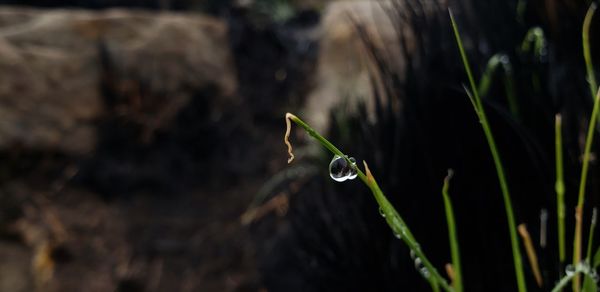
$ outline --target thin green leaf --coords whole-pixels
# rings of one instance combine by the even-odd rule
[[[497,174],[503,197],[508,224],[510,236],[516,279],[519,292],[527,291],[523,269],[521,255],[514,216],[509,189],[506,180],[504,171],[498,150],[481,101],[475,83],[469,64],[468,59],[464,50],[458,28],[451,10],[449,10],[450,17],[456,40],[465,70],[467,74],[471,88],[478,111],[479,118],[493,158]]]
[[[597,248],[595,253],[594,254],[592,263],[592,267],[595,269],[599,267],[600,265],[600,247],[598,248]]]
[[[600,109],[600,91],[597,91],[586,137],[580,183],[579,188],[578,203],[576,209],[576,222],[573,249],[573,263],[574,265],[578,264],[581,260],[582,223],[583,211],[587,178],[589,167],[591,148],[593,142],[595,126],[597,122],[599,109]],[[575,291],[578,291],[579,280],[577,276],[573,282],[573,287]]]
[[[588,244],[586,256],[586,263],[590,264],[591,259],[591,255],[595,230],[597,223],[597,208],[593,208],[593,212],[590,227],[589,235],[588,240]]]
[[[557,196],[557,211],[558,227],[559,259],[561,263],[564,263],[566,258],[565,237],[565,209],[564,198],[565,192],[563,170],[563,161],[562,138],[562,118],[560,114],[557,114],[555,118],[555,151],[556,173],[556,178],[555,189]]]
[[[582,289],[583,292],[596,292],[598,291],[598,287],[594,279],[592,278],[588,275],[584,275],[584,281]]]
[[[442,191],[443,196],[447,222],[448,226],[449,240],[451,249],[452,267],[454,274],[454,278],[452,284],[456,292],[463,292],[462,283],[462,273],[461,268],[459,246],[457,236],[455,219],[451,200],[448,192],[450,180],[453,175],[453,171],[448,169],[448,174],[444,180]]]
[[[479,82],[479,88],[478,86],[479,95],[485,98],[487,95],[491,86],[492,78],[497,69],[501,67],[504,79],[505,92],[510,110],[514,117],[518,117],[519,113],[518,104],[516,100],[516,94],[514,88],[514,83],[511,64],[507,55],[503,54],[495,54],[490,58]]]
[[[594,1],[590,6],[585,16],[584,21],[582,32],[583,51],[585,63],[586,65],[587,77],[590,88],[591,96],[595,97],[598,86],[596,80],[591,57],[591,52],[589,38],[589,34],[591,22],[592,19],[597,6]]]
[[[362,182],[369,187],[383,214],[387,223],[394,233],[398,237],[410,248],[421,261],[429,273],[429,277],[425,277],[432,287],[437,287],[438,285],[446,291],[453,292],[453,288],[449,285],[445,278],[441,276],[422,251],[419,244],[405,222],[380,189],[375,179],[364,161],[365,169],[364,173],[340,150],[301,119],[290,113],[286,113],[286,119],[287,129],[284,137],[284,141],[288,148],[288,152],[290,157],[289,163],[293,160],[292,147],[289,141],[290,133],[291,129],[290,120],[301,127],[311,136],[332,153],[341,157],[345,157],[349,164],[353,166]]]

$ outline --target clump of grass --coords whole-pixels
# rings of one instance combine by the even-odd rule
[[[452,263],[446,266],[447,274],[452,281],[450,284],[436,269],[428,259],[414,236],[400,215],[387,199],[364,160],[364,172],[344,153],[295,115],[288,112],[285,117],[287,128],[284,140],[290,156],[288,163],[292,162],[294,158],[292,145],[289,141],[292,122],[301,127],[311,136],[332,153],[344,158],[348,164],[355,169],[361,181],[369,188],[380,208],[380,212],[396,236],[402,240],[421,262],[427,270],[427,274],[422,274],[434,291],[463,291],[463,286],[459,247],[452,204],[449,194],[449,185],[453,171],[449,171],[442,188],[442,195],[446,214]],[[574,291],[597,291],[597,275],[595,270],[600,264],[600,248],[598,248],[592,258],[593,237],[596,225],[596,210],[593,214],[590,226],[585,262],[581,260],[582,217],[585,200],[586,185],[592,144],[600,109],[600,90],[597,88],[591,58],[589,43],[589,29],[591,18],[596,7],[593,3],[585,18],[583,29],[583,40],[584,54],[590,91],[595,98],[586,137],[576,211],[575,215],[576,219],[573,252],[573,264],[567,267],[566,273],[557,283],[551,291],[561,291],[571,282]],[[470,89],[464,88],[480,122],[492,156],[502,194],[510,237],[514,268],[518,292],[527,291],[517,229],[509,188],[501,158],[480,95],[489,89],[489,80],[483,80],[478,89],[476,85],[453,14],[449,11],[451,23],[463,64],[469,81]],[[558,113],[555,118],[555,158],[556,176],[555,189],[557,202],[558,224],[558,246],[559,260],[562,265],[566,261],[565,242],[565,206],[564,201],[565,191],[563,170],[562,129],[562,117]],[[529,234],[523,224],[519,224],[518,231],[522,238],[536,282],[541,287],[543,282],[536,254]],[[540,30],[530,30],[527,38],[540,48]],[[488,68],[487,79],[498,64],[499,60],[493,61]],[[583,288],[579,279],[582,274],[584,277]],[[506,94],[510,95],[513,90],[507,90]]]

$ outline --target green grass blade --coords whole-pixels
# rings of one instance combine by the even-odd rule
[[[519,113],[518,104],[516,100],[516,96],[512,71],[512,67],[507,55],[503,54],[494,54],[489,60],[480,80],[478,89],[479,95],[485,98],[487,95],[491,86],[492,79],[493,75],[500,66],[504,75],[505,92],[507,99],[510,111],[514,117],[518,117]]]
[[[589,41],[589,34],[592,17],[596,9],[596,4],[592,3],[589,8],[584,19],[582,31],[582,39],[583,53],[586,66],[587,76],[591,94],[595,99],[585,144],[585,148],[583,158],[583,164],[579,189],[576,219],[573,253],[573,263],[576,264],[581,260],[582,225],[583,209],[585,197],[585,192],[589,163],[589,155],[593,139],[593,133],[597,122],[598,104],[598,92],[596,80],[591,57],[591,53]],[[575,277],[573,281],[573,291],[579,291],[579,278]]]
[[[527,33],[522,43],[521,47],[521,51],[527,53],[531,52],[532,48],[533,43],[533,52],[537,58],[541,58],[545,47],[546,43],[545,37],[543,31],[540,27],[532,27]]]
[[[492,79],[493,74],[501,63],[501,58],[506,55],[500,54],[495,54],[489,59],[485,70],[481,77],[479,83],[478,90],[479,95],[484,97],[488,94]]]
[[[506,212],[510,236],[515,271],[518,289],[519,292],[527,291],[524,275],[520,249],[512,206],[511,199],[502,164],[484,109],[476,88],[474,79],[470,68],[466,54],[463,47],[458,28],[451,11],[449,10],[452,25],[461,56],[474,96],[475,102],[478,108],[477,112],[492,155],[502,193]]]
[[[447,282],[439,273],[424,254],[414,236],[404,221],[382,192],[370,171],[365,161],[363,161],[365,166],[367,185],[371,190],[383,213],[388,224],[396,236],[403,240],[411,250],[415,253],[416,257],[420,258],[423,264],[432,275],[426,279],[433,285],[437,285],[431,281],[434,281],[447,291],[454,291]]]
[[[455,23],[454,17],[452,11],[448,8],[449,12],[450,18],[456,40],[465,70],[466,71],[470,86],[473,92],[474,96],[473,100],[478,110],[482,108],[481,101],[479,97],[478,90],[469,65],[468,60],[466,56],[456,22]]]
[[[597,209],[595,208],[594,207],[593,211],[590,228],[588,240],[588,243],[586,257],[586,263],[591,264],[591,255],[592,251],[593,241],[595,230],[597,223]]]
[[[560,262],[564,264],[566,259],[565,236],[565,208],[564,199],[565,191],[563,169],[563,161],[562,138],[562,118],[560,114],[555,115],[555,152],[556,174],[556,178],[555,189],[557,197],[558,240],[559,256]]]
[[[582,291],[585,292],[596,292],[598,291],[598,287],[596,282],[591,276],[584,274],[584,282]]]
[[[593,277],[592,272],[592,271],[588,265],[580,264],[576,265],[575,266],[574,271],[573,271],[562,277],[558,283],[556,285],[551,291],[554,292],[561,292],[567,286],[569,282],[573,281],[581,274],[582,274],[586,277]],[[596,286],[595,281],[592,281],[594,285],[595,286]]]
[[[595,98],[598,86],[596,80],[591,57],[591,52],[589,40],[589,34],[591,22],[592,19],[597,6],[594,1],[590,6],[585,16],[584,21],[582,33],[583,51],[585,63],[586,65],[587,77],[590,88],[591,96]]]
[[[597,248],[595,253],[594,253],[592,266],[594,269],[599,267],[600,265],[600,247],[598,248]]]
[[[590,226],[587,249],[586,258],[586,264],[591,268],[593,267],[591,260],[592,253],[593,239],[597,222],[597,210],[598,209],[594,208]],[[596,292],[598,289],[596,282],[589,276],[584,277],[583,290],[585,292]]]
[[[455,219],[451,200],[448,192],[450,180],[453,174],[452,170],[448,170],[448,174],[444,180],[442,191],[448,227],[449,239],[451,251],[452,264],[452,268],[454,272],[454,278],[452,284],[456,292],[463,292],[462,283],[462,274],[460,261],[460,257],[459,246],[457,236]]]
[[[585,198],[585,193],[587,182],[587,177],[589,170],[589,166],[591,147],[593,142],[595,126],[597,122],[600,105],[600,92],[597,91],[592,112],[589,123],[585,144],[582,169],[578,197],[578,202],[576,210],[576,222],[574,243],[573,252],[573,263],[574,265],[580,262],[581,258],[581,251],[582,223],[583,209]],[[573,282],[574,290],[578,291],[579,282],[577,276]]]
[[[434,281],[430,281],[429,283],[430,283],[431,288],[433,292],[439,292],[440,290],[439,284],[438,283]]]
[[[533,53],[537,61],[537,62],[541,62],[544,57],[545,57],[547,44],[544,34],[543,30],[539,27],[534,27],[529,29],[521,45],[520,49],[521,53]],[[541,91],[540,76],[538,71],[533,71],[531,77],[531,85],[534,92],[538,94],[542,94]]]
[[[284,141],[288,148],[288,152],[290,156],[289,163],[293,160],[292,147],[289,139],[291,128],[291,121],[304,129],[307,133],[315,139],[332,153],[341,157],[345,157],[349,164],[352,165],[357,172],[358,176],[364,184],[368,186],[374,196],[387,223],[397,237],[399,237],[420,260],[429,273],[429,277],[425,277],[434,290],[438,286],[443,288],[446,291],[453,292],[454,290],[435,268],[424,254],[414,236],[402,218],[383,193],[377,183],[375,179],[368,168],[367,164],[363,161],[365,165],[365,173],[358,168],[345,154],[301,119],[290,113],[286,113],[286,122],[287,128]]]

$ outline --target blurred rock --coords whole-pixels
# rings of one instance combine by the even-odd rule
[[[14,243],[6,242],[0,242],[0,255],[2,259],[0,262],[0,291],[8,291],[19,292],[32,291],[34,290],[31,270],[30,266],[31,258],[27,248]]]
[[[310,95],[306,104],[307,116],[310,122],[317,130],[322,131],[327,128],[330,111],[335,107],[345,106],[347,110],[355,110],[358,103],[365,103],[369,112],[372,113],[374,99],[372,98],[374,89],[381,89],[381,81],[374,66],[377,66],[369,51],[372,49],[378,52],[378,56],[401,80],[405,79],[407,62],[405,58],[416,51],[415,29],[410,24],[410,15],[407,11],[413,8],[403,1],[377,1],[361,0],[359,1],[335,1],[329,4],[325,10],[322,21],[320,51],[318,61],[316,77],[317,82],[315,90]],[[437,1],[422,6],[423,14],[432,15]],[[370,42],[371,48],[365,46],[365,38]],[[360,34],[356,27],[361,28],[365,35]],[[403,11],[407,15],[398,15],[397,11]],[[402,25],[401,31],[398,31],[398,25]]]
[[[169,122],[173,114],[188,101],[195,92],[207,87],[215,87],[221,96],[231,97],[236,90],[236,79],[228,46],[227,27],[225,23],[207,16],[192,14],[176,14],[113,10],[94,12],[79,10],[41,10],[3,7],[0,11],[0,126],[0,151],[16,146],[28,149],[57,151],[72,155],[81,155],[93,151],[96,141],[95,124],[107,111],[122,110],[123,115],[136,114],[132,119],[152,120],[153,129]],[[104,94],[105,86],[112,86],[111,93],[117,92],[126,102]]]

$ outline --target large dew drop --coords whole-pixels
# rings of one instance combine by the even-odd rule
[[[574,275],[575,271],[576,270],[574,266],[569,264],[569,265],[566,266],[565,271],[565,272],[567,276],[571,276]]]
[[[353,157],[348,158],[352,164],[348,163],[347,159],[340,157],[342,156],[335,155],[331,161],[329,167],[330,177],[334,180],[338,182],[343,182],[343,181],[355,179],[357,176],[357,172],[355,168],[356,161]]]
[[[386,215],[384,209],[381,207],[380,206],[378,210],[380,215],[384,218],[386,217]]]

